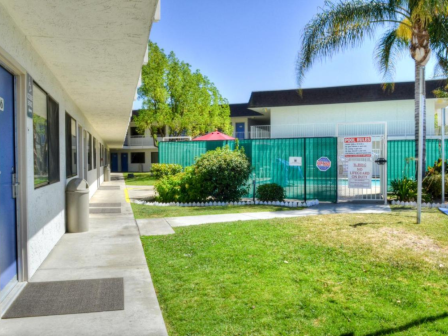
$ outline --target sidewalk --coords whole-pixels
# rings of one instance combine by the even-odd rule
[[[391,211],[389,206],[383,205],[362,204],[342,203],[336,204],[322,204],[301,210],[270,212],[259,212],[232,214],[208,215],[196,216],[176,217],[145,219],[139,219],[137,222],[141,235],[157,235],[174,233],[171,227],[177,227],[217,223],[221,223],[239,221],[258,220],[280,218],[287,218],[319,215],[361,213],[365,214],[386,213]]]
[[[124,190],[125,186],[123,179],[103,183],[91,200],[90,229],[88,233],[68,234],[64,235],[32,278],[32,282],[120,277],[124,277],[125,310],[121,311],[66,315],[0,320],[0,335],[29,336],[35,335],[56,336],[97,336],[101,335],[134,336],[168,336],[146,261],[130,204],[126,202]],[[119,186],[119,190],[102,189],[110,186]]]

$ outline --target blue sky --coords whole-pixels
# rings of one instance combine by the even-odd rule
[[[300,46],[301,35],[305,25],[318,11],[325,0],[167,0],[161,0],[161,21],[153,24],[150,39],[155,42],[167,52],[174,51],[178,58],[197,68],[214,82],[221,93],[231,104],[248,102],[251,91],[276,90],[297,88],[295,65]],[[323,62],[317,62],[308,73],[302,86],[306,88],[382,82],[382,77],[376,67],[374,60],[375,41],[367,40],[361,47],[349,50]],[[414,66],[409,54],[405,54],[397,65],[396,81],[412,81],[414,77]],[[433,67],[430,62],[428,66],[427,77],[433,76]],[[134,107],[139,108],[141,103],[136,101]]]

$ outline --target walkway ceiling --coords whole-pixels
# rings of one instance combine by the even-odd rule
[[[71,97],[106,143],[113,147],[121,147],[125,137],[137,85],[158,0],[72,0],[68,1],[54,0],[0,0],[9,13]]]

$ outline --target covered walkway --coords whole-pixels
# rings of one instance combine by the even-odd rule
[[[125,310],[119,311],[25,318],[0,320],[0,336],[25,336],[35,335],[56,336],[109,335],[127,335],[138,336],[142,335],[161,336],[167,335],[166,329],[148,268],[130,204],[125,201],[125,185],[123,180],[114,178],[111,182],[104,182],[90,201],[90,231],[85,233],[65,234],[33,276],[31,282],[111,278],[124,277]]]

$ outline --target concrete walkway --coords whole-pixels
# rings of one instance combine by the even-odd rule
[[[102,335],[133,336],[168,336],[152,282],[130,204],[125,201],[124,184],[122,179],[104,183],[91,199],[90,231],[86,233],[70,234],[64,235],[32,278],[31,282],[120,277],[124,277],[125,310],[121,311],[25,318],[20,319],[0,320],[0,335],[29,336],[35,335],[56,336],[98,336]],[[104,188],[118,186],[119,190]]]
[[[208,215],[197,216],[175,217],[147,219],[139,219],[137,222],[141,235],[158,235],[174,233],[172,227],[177,227],[227,222],[270,219],[279,218],[287,218],[309,216],[319,215],[360,213],[369,214],[387,213],[391,211],[389,206],[381,205],[343,203],[337,204],[322,204],[301,210],[270,212],[259,212],[232,214]]]

